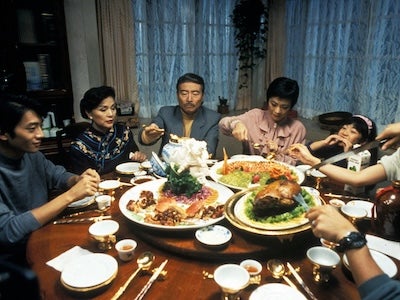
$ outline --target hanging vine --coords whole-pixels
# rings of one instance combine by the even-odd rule
[[[243,82],[239,84],[239,89],[247,86],[247,82],[249,75],[260,60],[265,57],[266,53],[268,11],[262,0],[240,0],[235,6],[231,16],[235,29],[235,46],[238,51],[239,67],[243,75]]]

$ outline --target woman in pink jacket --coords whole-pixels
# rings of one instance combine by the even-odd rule
[[[272,153],[277,160],[289,163],[294,165],[297,161],[286,154],[286,149],[291,145],[295,143],[304,143],[306,134],[305,126],[299,121],[288,116],[289,111],[293,108],[297,101],[299,93],[299,87],[296,81],[285,77],[280,77],[272,81],[267,90],[267,110],[255,108],[241,115],[229,117],[225,117],[220,120],[219,125],[221,132],[226,135],[231,136],[242,142],[243,148],[243,154],[253,154],[267,156]]]

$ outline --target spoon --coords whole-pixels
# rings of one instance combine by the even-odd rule
[[[137,259],[138,268],[136,270],[128,279],[123,286],[121,286],[117,293],[113,296],[112,300],[115,300],[119,298],[124,292],[130,283],[136,276],[141,270],[146,270],[150,269],[151,266],[154,261],[155,257],[151,252],[146,251],[146,252],[141,253]]]
[[[285,265],[278,259],[269,259],[267,263],[267,269],[271,272],[273,277],[277,279],[283,279],[287,284],[293,288],[297,289],[296,285],[285,275],[286,269],[285,270]]]

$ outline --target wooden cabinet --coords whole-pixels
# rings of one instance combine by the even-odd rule
[[[0,90],[26,94],[30,97],[37,99],[43,104],[48,111],[54,111],[57,127],[63,127],[63,119],[72,119],[73,113],[73,100],[65,24],[64,5],[63,0],[2,0],[0,6],[2,16],[0,22],[1,29],[0,38],[1,47],[0,58]]]

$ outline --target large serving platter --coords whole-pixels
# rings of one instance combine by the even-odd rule
[[[255,185],[250,183],[247,187],[243,187],[231,184],[225,183],[220,180],[222,176],[219,172],[223,166],[224,161],[220,161],[211,166],[209,172],[210,177],[216,182],[235,190],[243,190],[260,185],[258,184]],[[227,160],[228,163],[236,161],[248,162],[267,162],[267,160],[261,156],[241,155],[239,156],[235,156]],[[292,166],[284,162],[274,161],[274,162],[279,164],[285,166],[291,170],[298,178],[297,183],[301,184],[304,181],[305,177],[304,173]]]
[[[263,223],[259,222],[249,219],[245,213],[245,204],[247,199],[252,193],[247,193],[241,197],[236,203],[234,209],[234,214],[236,218],[246,225],[260,229],[265,230],[282,230],[291,229],[308,223],[308,219],[303,216],[294,220],[276,224],[272,223]],[[321,200],[319,196],[319,192],[315,189],[310,187],[303,186],[302,189],[303,189],[312,196],[313,201],[315,206],[318,206],[322,204]]]
[[[139,196],[142,191],[149,191],[153,192],[156,202],[159,196],[159,191],[162,186],[166,182],[167,178],[163,178],[143,183],[131,188],[123,194],[119,201],[119,207],[123,215],[130,220],[136,223],[149,228],[172,231],[178,231],[196,229],[216,223],[222,220],[224,216],[217,218],[209,219],[205,220],[196,218],[185,219],[185,223],[171,226],[149,223],[145,221],[145,215],[149,213],[145,211],[134,212],[127,209],[127,205],[130,200],[135,200],[139,199]],[[218,199],[212,204],[215,206],[220,205],[224,205],[227,200],[234,194],[232,190],[220,184],[211,181],[207,181],[206,185],[218,191]],[[180,205],[183,209],[187,208],[187,205],[181,204]]]
[[[243,211],[244,207],[243,203],[251,193],[255,191],[258,187],[253,187],[248,189],[237,192],[226,201],[224,212],[226,219],[235,227],[241,230],[248,232],[266,236],[281,236],[290,235],[308,230],[311,226],[307,219],[304,217],[298,219],[297,222],[287,221],[287,223],[273,224],[269,224],[259,223],[246,217]],[[324,204],[323,200],[319,195],[318,191],[309,187],[301,187],[311,194],[314,202],[316,206]]]

